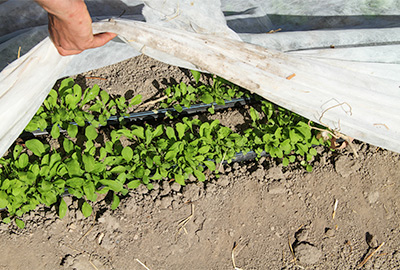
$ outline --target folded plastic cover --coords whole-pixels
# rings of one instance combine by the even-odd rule
[[[94,23],[94,32],[111,31],[120,36],[106,46],[86,51],[78,56],[60,57],[49,39],[42,40],[46,34],[45,27],[45,14],[30,1],[9,0],[0,4],[1,21],[13,21],[12,26],[0,33],[0,65],[4,68],[0,75],[0,155],[4,153],[23,130],[43,101],[56,79],[114,63],[142,53],[167,63],[214,73],[239,85],[277,104],[341,133],[390,150],[400,152],[400,108],[400,2],[391,0],[373,1],[366,0],[306,1],[235,1],[198,0],[184,1],[177,0],[121,1],[87,1],[88,8],[95,20],[110,17],[118,17],[111,20]],[[19,45],[26,54],[13,62]],[[36,16],[26,16],[25,11],[31,14],[33,9]]]

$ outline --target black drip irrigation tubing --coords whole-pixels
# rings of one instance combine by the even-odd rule
[[[215,103],[207,104],[197,104],[190,107],[182,107],[182,111],[178,112],[175,108],[170,108],[148,111],[131,113],[127,116],[112,116],[107,120],[108,124],[118,123],[120,117],[122,117],[126,120],[131,121],[138,121],[151,120],[165,117],[168,111],[173,114],[178,114],[182,116],[195,114],[206,111],[213,106],[215,110],[221,110],[234,107],[239,107],[254,102],[254,100],[250,98],[237,98],[227,101],[225,101],[225,105],[219,105]],[[32,132],[23,132],[20,137],[24,138],[33,136],[37,136],[46,135],[50,134],[51,126],[42,131],[39,129]],[[60,133],[64,133],[67,131],[60,128]],[[71,122],[72,125],[78,125],[74,122]]]

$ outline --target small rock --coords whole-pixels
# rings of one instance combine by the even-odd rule
[[[366,234],[366,241],[369,247],[372,248],[377,248],[379,244],[378,241],[375,236],[374,236],[368,232]]]
[[[273,194],[283,194],[287,192],[285,185],[283,183],[276,181],[275,181],[270,184],[269,183],[268,189],[268,193]]]
[[[179,192],[181,189],[181,185],[176,182],[175,182],[171,185],[171,189],[174,191]]]
[[[160,186],[158,183],[154,182],[153,185],[153,190],[159,190]]]
[[[237,162],[235,162],[232,167],[233,167],[234,170],[238,170],[240,167],[239,163]]]
[[[224,187],[228,186],[230,182],[228,176],[224,175],[221,175],[217,182],[217,185]]]
[[[100,233],[98,237],[98,244],[101,245],[103,239],[105,234],[104,233]]]
[[[307,229],[302,229],[298,230],[295,234],[295,238],[296,238],[298,242],[302,242],[307,240],[309,233]]]
[[[257,170],[252,173],[252,177],[260,181],[262,181],[264,179],[265,173],[264,169],[262,168],[258,168]]]
[[[267,172],[268,179],[269,178],[275,180],[285,179],[285,177],[281,169],[282,168],[277,167],[274,167],[270,168]]]
[[[178,201],[174,200],[172,202],[172,208],[175,209],[179,209],[181,205],[182,204]]]
[[[201,197],[202,193],[200,187],[196,184],[191,184],[187,185],[183,194],[184,194],[185,199],[190,201],[193,202],[197,200]]]
[[[261,164],[266,160],[266,157],[262,156],[264,157],[262,157],[258,160],[258,164],[262,165]]]
[[[232,171],[232,167],[228,165],[225,169],[225,173],[228,173]]]
[[[169,193],[171,190],[171,188],[168,182],[169,181],[163,181],[162,188],[162,190],[160,194],[161,196],[165,196],[165,195],[169,194]]]
[[[197,182],[197,178],[192,174],[190,175],[188,180],[190,181],[188,182]]]
[[[360,163],[350,159],[349,157],[345,156],[341,156],[335,163],[335,168],[337,173],[344,178],[348,177],[352,174],[356,172],[360,167],[361,166]]]
[[[300,262],[306,264],[313,264],[317,262],[321,258],[322,254],[322,252],[316,247],[308,243],[302,242],[294,247],[294,252],[296,257],[299,261]]]
[[[172,200],[174,200],[170,197],[165,197],[161,199],[161,202],[160,207],[164,209],[169,208],[167,207],[171,206]]]
[[[141,185],[136,189],[138,193],[143,194],[143,195],[148,193],[149,192],[148,188],[144,185]]]
[[[400,251],[394,251],[393,256],[393,258],[400,261]]]
[[[334,230],[330,228],[326,228],[325,231],[325,237],[326,237],[330,238],[335,236],[335,230]]]
[[[379,197],[379,192],[377,191],[373,192],[371,192],[368,196],[368,200],[370,204],[374,204],[378,201]]]

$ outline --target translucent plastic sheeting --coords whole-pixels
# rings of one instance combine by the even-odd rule
[[[252,91],[277,104],[349,136],[395,151],[400,152],[400,111],[398,107],[400,99],[400,2],[389,0],[372,1],[368,0],[304,1],[281,1],[198,0],[184,1],[177,0],[119,1],[114,0],[86,1],[94,21],[111,16],[118,17],[122,14],[125,19],[117,18],[110,22],[94,23],[95,32],[110,31],[119,34],[118,38],[101,48],[86,51],[78,56],[64,57],[59,56],[49,40],[45,40],[19,59],[8,65],[14,59],[19,46],[25,51],[40,41],[46,33],[43,23],[46,15],[35,6],[33,14],[27,7],[35,4],[30,1],[8,0],[0,4],[0,23],[12,20],[14,25],[9,29],[0,29],[0,65],[7,67],[0,73],[0,155],[4,153],[24,128],[41,104],[56,79],[120,61],[143,53],[167,63],[189,68],[195,68],[219,75]]]

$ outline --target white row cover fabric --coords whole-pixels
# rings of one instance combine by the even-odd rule
[[[37,44],[47,32],[42,25],[46,15],[30,1],[8,0],[0,4],[1,21],[15,19],[11,29],[0,30],[0,65],[5,66],[0,75],[0,156],[4,153],[22,131],[43,101],[56,79],[114,63],[143,53],[166,63],[213,73],[231,81],[279,105],[349,136],[391,150],[400,152],[400,44],[400,2],[393,0],[371,1],[367,0],[305,1],[254,0],[250,1],[230,0],[162,0],[86,1],[94,20],[119,15],[125,10],[124,18],[94,23],[94,32],[111,31],[120,36],[104,47],[88,50],[77,56],[60,57],[48,38]],[[10,15],[12,10],[32,15],[30,5],[38,16],[31,20],[24,16],[19,20]],[[10,64],[19,46],[23,46],[23,51],[34,46],[30,51]]]

